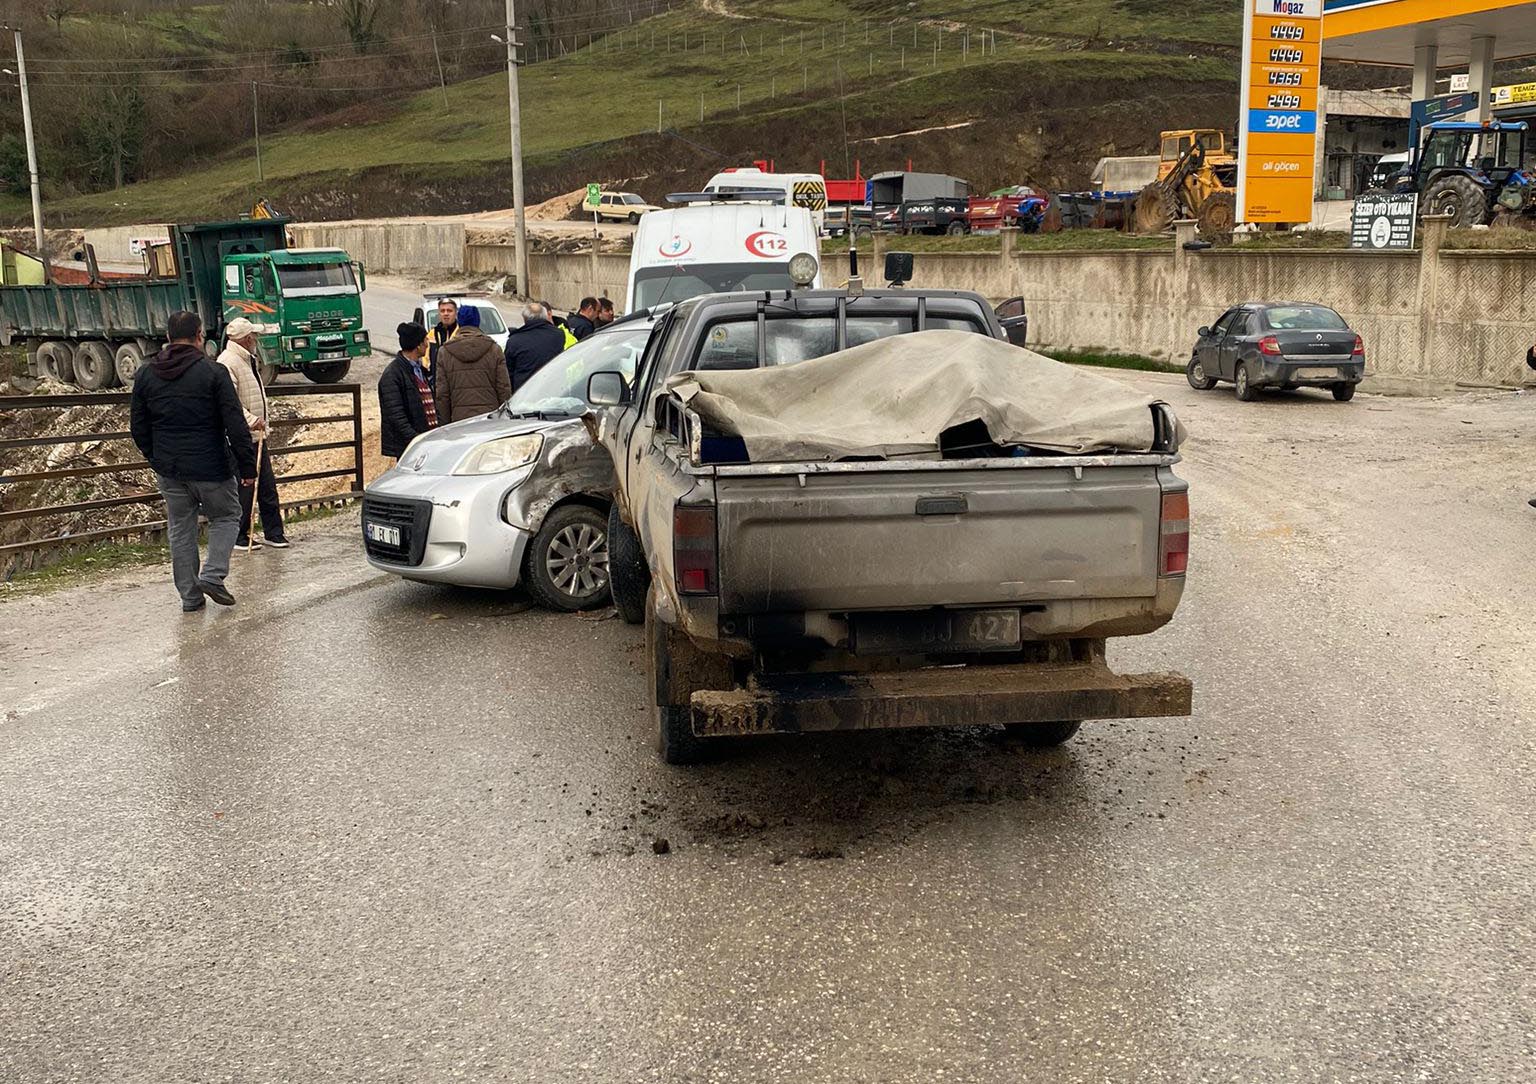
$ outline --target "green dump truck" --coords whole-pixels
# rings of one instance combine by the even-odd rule
[[[363,323],[361,293],[367,286],[363,267],[340,249],[286,249],[286,218],[172,225],[169,242],[146,250],[144,275],[102,277],[93,271],[90,283],[0,286],[0,345],[25,344],[33,374],[94,390],[130,383],[137,368],[164,344],[166,319],[175,310],[195,311],[204,321],[210,356],[216,355],[226,323],[242,315],[257,325],[267,380],[280,371],[299,371],[316,383],[334,383],[345,377],[353,360],[372,351]]]

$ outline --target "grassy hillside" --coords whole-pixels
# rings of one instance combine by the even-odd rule
[[[624,25],[588,45],[584,35],[520,71],[525,146],[533,201],[593,180],[632,182],[644,192],[743,158],[773,156],[784,167],[812,168],[823,158],[834,175],[858,157],[868,172],[917,158],[916,166],[962,173],[981,185],[1028,179],[1055,186],[1086,186],[1086,169],[1098,155],[1149,149],[1160,126],[1229,122],[1235,22],[1229,2],[1193,0],[1177,18],[1149,0],[956,0],[914,7],[863,0],[705,0],[697,6]],[[409,214],[507,206],[507,80],[497,74],[448,86],[400,98],[365,101],[326,118],[263,134],[261,183],[248,133],[221,156],[174,176],[104,192],[48,200],[49,222],[74,225],[215,216],[241,209],[259,194],[306,215]],[[8,222],[25,218],[26,201],[6,197],[0,211]]]

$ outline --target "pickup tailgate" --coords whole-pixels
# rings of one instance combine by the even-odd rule
[[[990,465],[934,463],[904,469],[887,463],[808,465],[805,472],[754,472],[752,468],[721,468],[715,477],[721,613],[746,614],[797,611],[882,610],[1056,600],[1151,597],[1157,593],[1161,494],[1156,457],[1122,457],[1086,467],[1070,459],[986,461]]]

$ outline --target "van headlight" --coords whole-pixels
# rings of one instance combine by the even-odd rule
[[[308,349],[310,345],[310,339],[307,337],[294,337],[289,339],[289,349],[300,350]]]
[[[538,455],[542,446],[543,435],[535,433],[498,438],[483,442],[472,449],[463,457],[453,470],[454,475],[486,475],[506,472],[531,463]]]

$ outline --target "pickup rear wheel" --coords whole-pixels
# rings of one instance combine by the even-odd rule
[[[1010,738],[1032,748],[1048,748],[1061,745],[1076,735],[1080,728],[1082,721],[1070,720],[1058,721],[1006,724],[1005,729]]]
[[[634,625],[644,623],[646,616],[646,602],[650,581],[649,570],[637,535],[622,519],[618,508],[616,504],[610,506],[607,523],[610,586],[614,607],[626,623]]]
[[[658,756],[665,763],[677,765],[695,764],[704,761],[712,750],[707,740],[700,739],[692,731],[690,706],[667,702],[677,698],[673,669],[675,660],[674,641],[681,635],[656,618],[654,601],[646,606],[645,632],[647,647],[650,693],[648,697]]]

